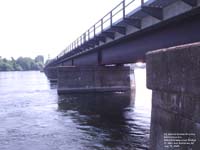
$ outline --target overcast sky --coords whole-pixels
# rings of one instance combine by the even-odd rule
[[[34,58],[35,56],[40,54],[45,56],[47,59],[48,53],[52,59],[54,57],[64,49],[73,41],[101,18],[107,13],[116,5],[122,0],[0,0],[0,56],[8,58],[12,57],[16,58],[20,56],[26,57],[30,57]]]

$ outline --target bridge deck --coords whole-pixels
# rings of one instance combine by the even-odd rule
[[[47,65],[57,65],[61,64],[70,65],[88,65],[111,64],[117,64],[132,63],[138,60],[145,59],[145,54],[147,51],[183,44],[199,41],[200,37],[196,34],[200,25],[199,8],[199,1],[195,0],[150,0],[140,5],[132,5],[133,1],[126,4],[126,0],[122,2],[104,17],[85,33],[82,35],[66,49],[55,59]],[[113,21],[115,16],[120,13],[122,15]],[[105,26],[106,23],[111,25]],[[101,28],[100,32],[96,31]],[[129,11],[131,7],[133,10]]]

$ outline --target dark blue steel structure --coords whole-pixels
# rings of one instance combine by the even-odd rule
[[[76,40],[71,44],[54,59],[49,62],[46,66],[46,68],[54,66],[67,65],[83,66],[92,65],[102,65],[121,64],[134,63],[140,60],[145,61],[145,53],[153,50],[175,46],[200,41],[200,8],[197,0],[179,0],[189,6],[189,10],[169,18],[164,18],[164,8],[173,3],[179,1],[177,0],[149,0],[144,2],[144,0],[133,0],[128,2],[128,0],[124,0],[111,11],[90,28]],[[145,28],[142,25],[142,19],[147,16],[150,16],[156,19],[157,22]],[[127,31],[132,28],[136,31],[132,32]]]

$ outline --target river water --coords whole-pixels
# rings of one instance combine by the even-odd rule
[[[44,74],[36,71],[26,72],[0,72],[0,150],[139,150],[148,149],[150,129],[151,103],[151,92],[145,88],[145,69],[136,69],[136,93],[133,91],[131,99],[133,99],[132,105],[125,109],[122,117],[105,117],[98,114],[87,111],[87,107],[82,112],[82,106],[75,102],[77,97],[73,100],[74,95],[71,98],[73,104],[63,103],[62,102],[63,97],[57,96],[56,85],[49,82]],[[85,98],[79,95],[78,99],[84,102]]]

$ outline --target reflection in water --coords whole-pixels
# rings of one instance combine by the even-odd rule
[[[63,95],[59,96],[59,109],[64,115],[68,115],[73,113],[73,120],[80,126],[79,129],[92,139],[94,139],[93,144],[89,145],[91,149],[97,148],[98,149],[106,148],[107,149],[127,149],[127,150],[136,148],[147,149],[148,145],[149,132],[148,127],[149,129],[148,120],[146,123],[145,120],[141,121],[140,117],[141,117],[139,113],[133,109],[133,106],[129,105],[129,107],[124,107],[130,104],[130,93],[97,93],[95,94],[83,94]]]
[[[57,81],[53,80],[55,81],[49,80],[49,84],[51,89],[57,89]]]
[[[118,116],[123,114],[123,112],[124,108],[130,105],[130,92],[117,92],[119,93],[103,92],[105,93],[101,93],[75,94],[70,94],[60,95],[58,100],[58,104],[60,109],[73,110],[88,114],[93,113],[102,114],[100,115],[108,116],[112,115],[114,118],[114,116],[118,117]]]
[[[97,97],[96,106],[99,105],[104,110],[112,109],[113,103],[111,103],[115,98],[119,103],[123,100],[130,99],[127,95],[121,95],[118,93],[116,99],[116,95],[98,96],[81,96],[70,95],[66,97],[58,97],[56,90],[48,81],[43,73],[37,72],[1,72],[0,75],[0,128],[0,150],[81,150],[140,150],[147,149],[149,141],[150,121],[150,117],[151,107],[150,103],[151,93],[145,89],[145,70],[139,68],[136,72],[136,86],[137,84],[134,106],[126,107],[120,115],[122,117],[113,117],[113,113],[110,117],[103,117],[97,112],[101,111],[90,105],[96,97]],[[100,99],[104,100],[101,102],[111,102],[108,106],[103,103],[99,104]],[[115,112],[114,110],[121,110],[122,107],[115,107],[111,112]],[[87,103],[77,102],[84,100],[88,101]],[[70,101],[67,103],[63,100]],[[114,116],[119,114],[114,113]]]
[[[63,114],[67,116],[73,114],[73,119],[76,123],[80,125],[80,130],[85,133],[94,140],[94,143],[90,145],[88,149],[103,149],[124,150],[144,149],[148,149],[149,143],[150,114],[150,103],[145,100],[135,100],[135,90],[132,89],[131,94],[130,92],[122,93],[109,93],[75,94],[70,94],[60,95],[58,102],[59,109]],[[137,91],[138,90],[140,91],[136,95],[137,98],[151,97],[151,93],[147,90],[145,96],[141,90],[145,89],[145,79],[144,81],[145,71],[140,69],[135,72],[140,75],[137,78],[136,85],[138,81]],[[133,73],[130,78],[134,78]],[[140,78],[142,79],[140,83]]]

